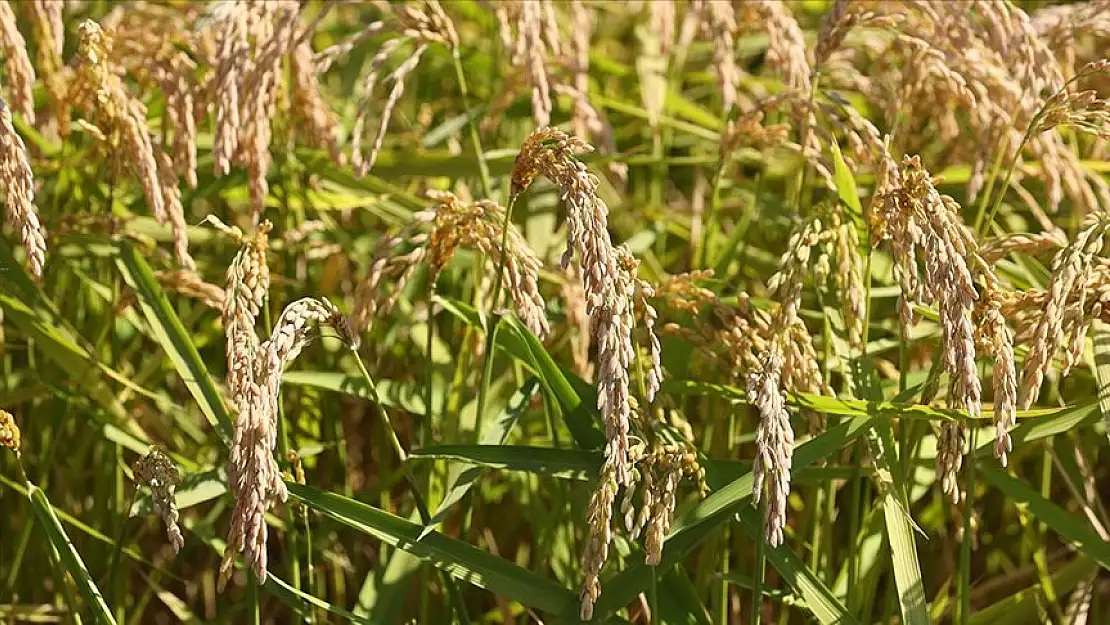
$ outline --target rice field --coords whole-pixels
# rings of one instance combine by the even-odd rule
[[[0,0],[0,480],[0,623],[330,623],[929,624],[1103,623],[1110,621],[1110,396],[1110,1],[890,0],[340,2],[331,0],[182,2]]]

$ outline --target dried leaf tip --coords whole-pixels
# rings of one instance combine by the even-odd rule
[[[167,536],[176,554],[184,544],[183,536],[177,522],[179,517],[174,495],[174,490],[180,482],[180,475],[173,461],[157,446],[151,446],[146,454],[135,461],[132,467],[135,481],[151,490],[153,511],[162,519],[166,527]]]

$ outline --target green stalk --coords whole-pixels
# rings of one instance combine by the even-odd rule
[[[427,335],[425,349],[427,371],[426,375],[425,402],[425,414],[424,425],[421,429],[421,437],[427,429],[432,427],[432,419],[434,414],[433,403],[433,362],[432,357],[434,333],[434,301],[436,286],[436,277],[433,272],[429,271],[429,281],[427,311]]]
[[[377,393],[374,381],[361,358],[357,352],[353,352],[361,375],[366,383],[375,411],[387,434],[400,463],[420,518],[423,525],[427,526],[431,520],[431,516],[422,493],[419,488],[408,463],[409,456],[402,446],[396,433]],[[456,616],[464,625],[470,622],[456,584],[453,578],[445,571],[440,571],[442,580],[452,604]]]
[[[712,181],[712,191],[708,214],[703,225],[702,241],[700,243],[700,254],[695,255],[698,259],[697,267],[707,267],[709,260],[710,246],[721,202],[721,189],[723,181],[731,155],[722,155]],[[724,126],[722,130],[722,137],[727,128],[728,110],[726,112]]]
[[[961,543],[959,566],[960,570],[960,585],[958,592],[960,600],[959,607],[959,618],[958,622],[962,625],[967,625],[971,615],[971,537],[971,520],[974,496],[976,457],[974,452],[977,448],[978,429],[977,425],[972,425],[970,439],[970,451],[967,458],[968,463],[965,484],[965,503],[963,513],[963,537]]]
[[[476,436],[480,435],[489,386],[491,381],[495,353],[494,348],[500,316],[498,309],[502,294],[503,284],[503,276],[508,256],[507,252],[508,236],[511,226],[511,215],[517,199],[514,195],[506,208],[504,221],[502,227],[501,248],[501,255],[498,265],[494,283],[493,294],[489,314],[489,326],[487,330],[485,346],[485,356],[481,381],[479,388],[475,421]]]
[[[754,625],[760,625],[762,613],[764,570],[766,558],[764,533],[761,529],[756,546],[756,558],[753,579],[753,593],[750,622]],[[765,499],[761,499],[758,510],[762,525],[766,526],[766,509],[767,503]]]
[[[465,113],[467,117],[467,125],[471,143],[478,165],[483,195],[488,198],[492,198],[492,184],[489,169],[481,143],[478,130],[470,111],[470,102],[468,88],[458,48],[452,50],[452,59]]]

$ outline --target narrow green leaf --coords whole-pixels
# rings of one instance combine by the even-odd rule
[[[406,551],[459,579],[524,605],[565,617],[568,604],[573,606],[572,614],[577,615],[577,594],[540,575],[459,540],[434,532],[422,538],[423,526],[351,499],[304,485],[286,482],[291,497],[346,525]]]
[[[479,449],[489,446],[500,446],[506,441],[512,428],[527,407],[528,403],[537,390],[539,384],[535,378],[529,378],[510,399],[504,410],[492,421],[485,426],[480,434],[481,445],[475,446]],[[443,500],[439,504],[426,527],[422,537],[439,526],[451,508],[460,501],[469,491],[474,482],[486,473],[480,469],[469,468],[459,463],[453,463],[449,470],[447,490]],[[409,455],[416,456],[417,452]]]
[[[834,166],[834,183],[836,184],[838,197],[850,210],[854,221],[858,224],[862,222],[863,211],[859,196],[858,189],[854,175],[844,159],[837,142],[834,138],[830,144]]]
[[[1032,625],[1044,622],[1043,617],[1044,587],[1038,583],[1008,595],[997,602],[974,613],[969,620],[969,625]],[[1069,593],[1084,580],[1090,578],[1098,573],[1098,564],[1092,559],[1084,555],[1080,555],[1051,575],[1051,581],[1054,591],[1058,593]]]
[[[355,623],[366,625],[377,625],[378,621],[350,612],[323,599],[297,589],[272,573],[267,576],[267,581],[261,588],[276,597],[284,603],[295,609],[300,613],[306,615],[311,613],[311,607],[319,608]]]
[[[1098,391],[1099,403],[1103,420],[1106,425],[1106,435],[1110,438],[1110,325],[1096,319],[1093,323],[1093,335],[1095,370],[1095,378],[1098,384]]]
[[[984,466],[981,470],[983,477],[1006,495],[1008,500],[1016,505],[1026,506],[1031,514],[1064,539],[1068,541],[1080,552],[1088,556],[1105,569],[1110,570],[1110,543],[1100,538],[1089,525],[1042,496],[1034,489],[1020,480],[992,467]]]
[[[43,491],[35,485],[28,485],[28,495],[37,519],[63,566],[75,583],[79,592],[98,623],[114,625],[115,621],[111,611],[93,580],[87,568],[67,534]]]
[[[288,385],[311,387],[344,394],[364,399],[371,399],[372,395],[364,378],[360,375],[350,375],[333,371],[288,371],[282,377],[283,384]],[[388,407],[407,411],[413,414],[425,414],[425,409],[421,389],[415,385],[389,380],[375,380],[375,389],[382,404]]]
[[[129,241],[122,241],[117,265],[126,282],[138,295],[138,299],[144,315],[159,343],[168,356],[209,423],[214,427],[226,444],[230,442],[233,424],[219,392],[193,342],[162,290],[147,262]]]
[[[458,460],[490,468],[513,471],[522,471],[560,478],[579,480],[589,480],[596,477],[601,463],[601,454],[595,451],[512,445],[441,445],[412,451],[410,456],[414,458],[444,458]]]

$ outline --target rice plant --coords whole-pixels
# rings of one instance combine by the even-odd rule
[[[1110,619],[1108,480],[1110,346],[1110,2],[812,0],[334,2],[318,0],[188,2],[0,1],[0,192],[6,224],[0,238],[0,622],[441,623],[1101,623]]]

